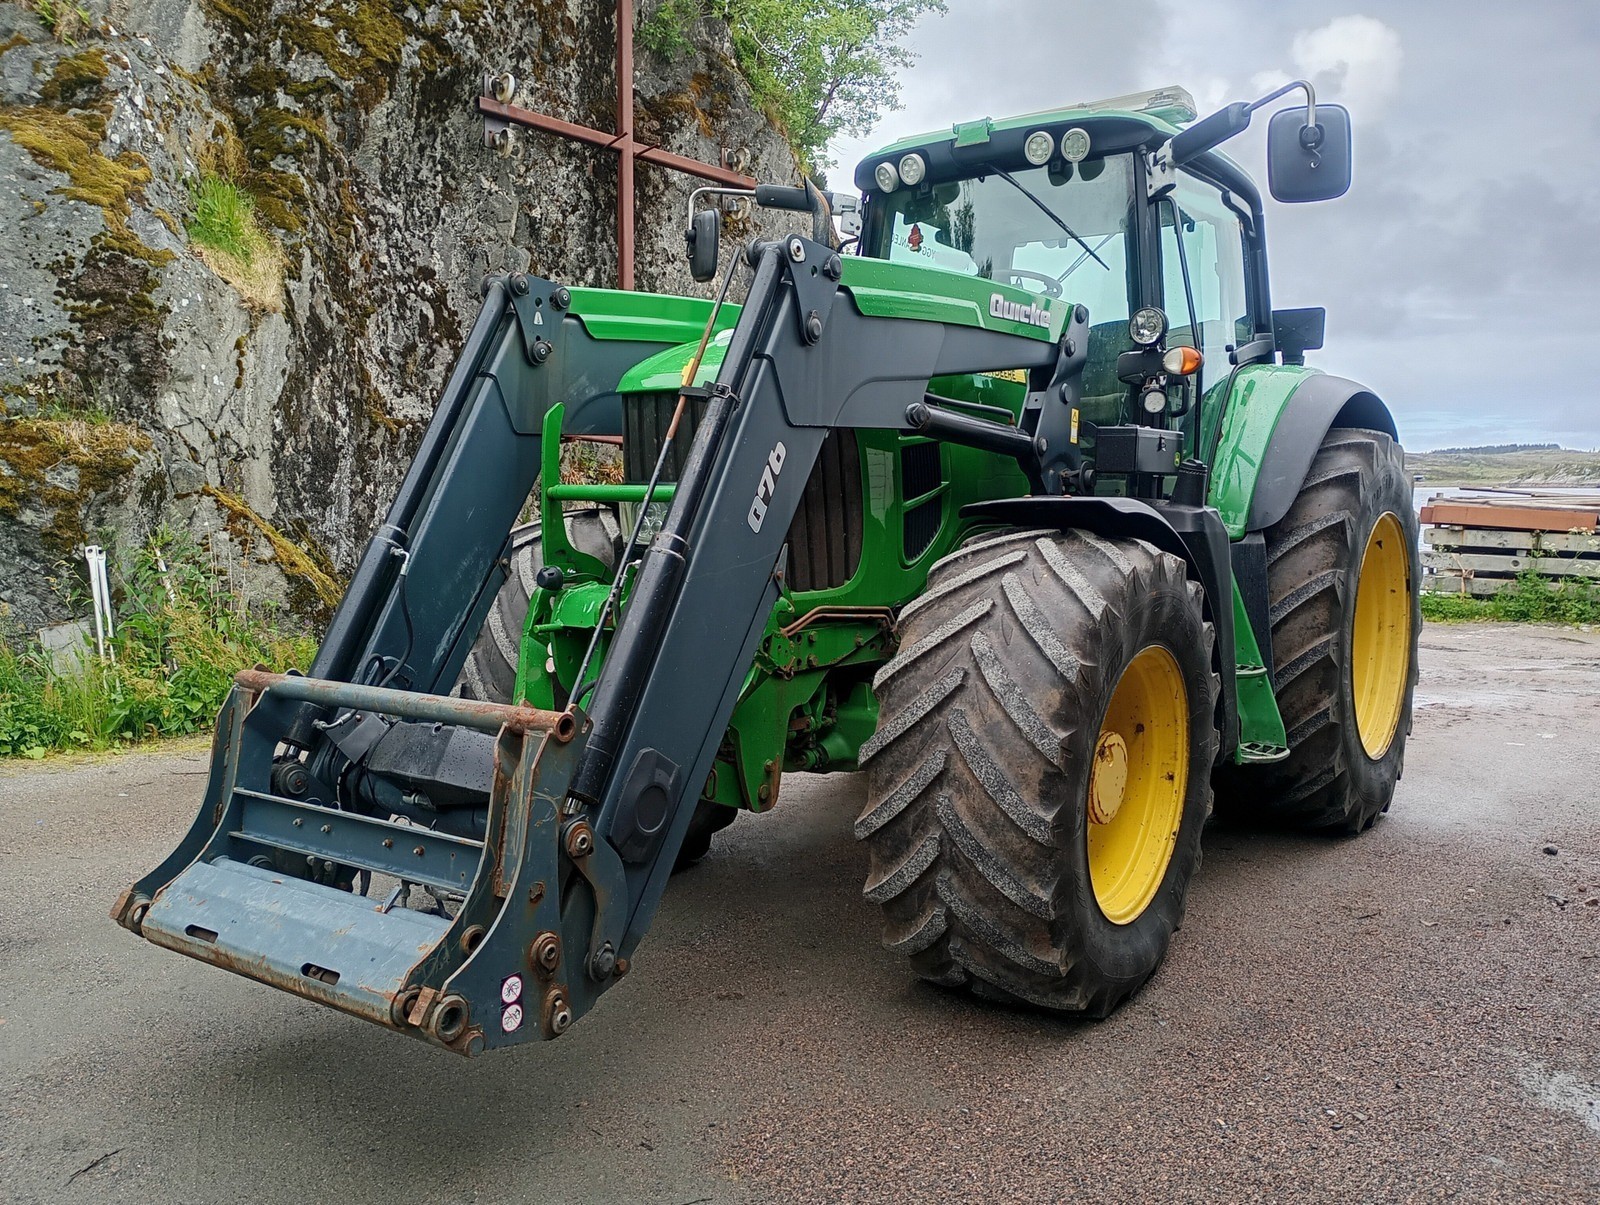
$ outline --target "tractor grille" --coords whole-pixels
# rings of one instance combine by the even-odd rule
[[[667,433],[677,401],[677,394],[649,394],[623,395],[623,456],[625,477],[628,482],[643,484],[648,481]],[[706,399],[690,398],[685,417],[673,439],[673,446],[663,470],[663,481],[677,481],[688,458],[694,435],[705,413],[708,403]]]
[[[796,591],[815,591],[843,586],[853,577],[861,561],[864,521],[864,500],[860,456],[854,432],[840,428],[827,436],[789,532],[789,586]],[[623,458],[627,481],[647,482],[663,443],[677,400],[677,394],[653,393],[623,396]],[[677,481],[708,403],[692,398],[663,470],[663,480]]]
[[[940,444],[929,441],[903,444],[900,451],[901,463],[901,494],[904,499],[913,499],[935,490],[944,483]],[[914,561],[928,549],[937,537],[943,518],[943,498],[941,494],[908,508],[903,516],[903,543],[905,560]]]
[[[860,458],[854,431],[837,428],[826,437],[788,535],[790,551],[789,570],[792,589],[799,591],[812,591],[842,586],[853,577],[859,565],[862,552],[864,502]]]

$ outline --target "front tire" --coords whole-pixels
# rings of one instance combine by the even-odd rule
[[[1230,808],[1296,826],[1353,835],[1368,829],[1389,808],[1402,768],[1417,676],[1417,642],[1420,629],[1418,525],[1402,449],[1388,434],[1369,430],[1335,428],[1324,439],[1295,502],[1281,520],[1265,532],[1275,688],[1291,751],[1283,762],[1242,768],[1229,779]]]
[[[508,572],[458,678],[454,693],[463,698],[500,703],[512,701],[527,614],[538,570],[543,566],[541,523],[537,520],[514,528],[510,534]],[[614,568],[623,540],[615,512],[607,506],[568,510],[564,515],[567,535],[574,548],[599,560],[609,569]]]
[[[1000,535],[966,546],[933,567],[924,595],[902,611],[902,652],[878,674],[879,729],[860,752],[868,777],[868,804],[855,825],[871,861],[865,895],[883,908],[885,945],[906,955],[921,978],[1002,1000],[1095,1017],[1106,1016],[1153,974],[1179,924],[1210,804],[1210,771],[1218,745],[1212,627],[1202,617],[1202,592],[1179,559],[1138,540],[1106,540],[1082,532],[1024,531]]]

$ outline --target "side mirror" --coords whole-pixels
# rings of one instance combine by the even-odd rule
[[[697,282],[707,282],[713,280],[717,272],[721,234],[721,216],[718,208],[709,208],[694,212],[686,237],[691,276]]]
[[[1348,112],[1339,104],[1318,104],[1315,109],[1316,125],[1306,125],[1306,109],[1293,107],[1274,114],[1269,123],[1267,153],[1269,190],[1276,200],[1287,203],[1314,202],[1339,198],[1350,188],[1352,177],[1351,128]]]

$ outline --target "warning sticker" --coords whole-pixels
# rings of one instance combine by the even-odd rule
[[[522,976],[514,974],[505,979],[502,985],[501,996],[503,1003],[509,1005],[514,1004],[520,1000],[523,988]]]
[[[523,1007],[519,1004],[513,1003],[506,1007],[502,1013],[501,1024],[503,1032],[508,1033],[514,1032],[521,1027],[524,1017]]]

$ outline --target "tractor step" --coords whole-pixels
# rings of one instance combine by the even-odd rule
[[[1237,745],[1236,760],[1237,764],[1268,764],[1282,761],[1288,757],[1290,752],[1289,747],[1262,743],[1246,742]]]

